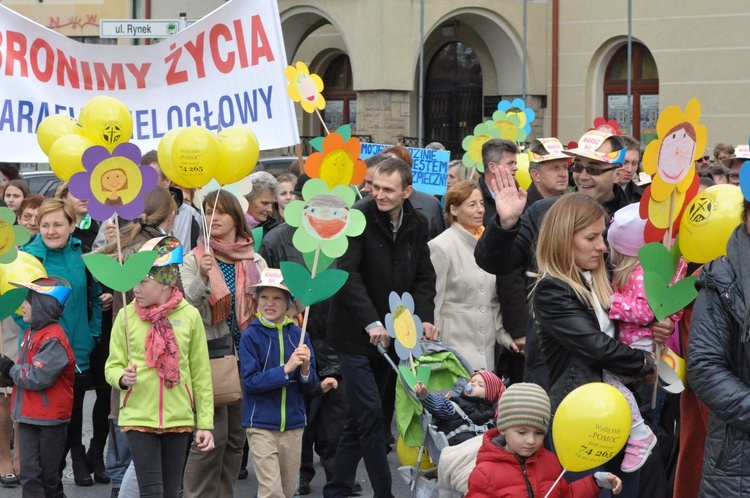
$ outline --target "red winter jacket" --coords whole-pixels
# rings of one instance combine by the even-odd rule
[[[9,372],[14,384],[12,399],[12,417],[14,421],[37,425],[54,425],[67,422],[71,419],[73,403],[73,387],[75,376],[75,357],[64,331],[58,324],[54,323],[36,331],[26,330],[17,362]]]
[[[541,498],[545,496],[563,470],[555,455],[542,447],[522,463],[517,456],[492,442],[500,434],[496,428],[486,433],[477,456],[476,465],[469,478],[469,488],[466,498],[515,498],[528,497]],[[591,475],[569,484],[562,478],[551,494],[549,498],[597,498],[601,491]]]

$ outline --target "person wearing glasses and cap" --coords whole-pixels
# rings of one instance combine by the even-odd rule
[[[62,494],[60,478],[60,464],[65,451],[68,425],[73,411],[73,389],[75,374],[75,357],[65,332],[58,322],[71,291],[70,284],[62,278],[50,276],[37,279],[30,283],[11,283],[17,287],[27,288],[29,292],[21,307],[24,321],[31,326],[24,333],[17,364],[6,356],[0,357],[0,380],[5,384],[15,384],[11,401],[12,420],[19,423],[20,479],[24,496],[53,498]]]
[[[721,162],[725,167],[729,169],[728,180],[730,184],[738,186],[740,182],[739,177],[740,170],[743,164],[750,159],[750,146],[746,144],[740,144],[735,147],[732,155],[721,160]]]
[[[113,325],[109,355],[105,368],[106,381],[120,392],[120,409],[118,422],[127,439],[135,469],[141,496],[178,497],[188,448],[194,431],[197,444],[204,452],[213,449],[213,393],[207,344],[202,319],[197,309],[187,303],[177,286],[178,265],[182,263],[182,247],[176,237],[159,237],[146,242],[139,252],[155,250],[158,256],[153,266],[133,290],[136,300],[120,310]]]

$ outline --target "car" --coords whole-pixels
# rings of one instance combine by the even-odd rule
[[[31,171],[27,172],[22,172],[21,176],[27,183],[31,193],[41,195],[48,198],[54,197],[55,193],[61,182],[61,180],[51,171]]]
[[[277,157],[261,158],[258,163],[254,171],[266,171],[270,173],[275,177],[277,177],[282,174],[288,172],[292,163],[297,160],[297,156],[279,156]]]

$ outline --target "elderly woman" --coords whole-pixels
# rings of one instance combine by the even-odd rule
[[[146,249],[155,249],[160,255],[158,266],[153,266],[133,290],[136,299],[119,312],[115,320],[105,374],[111,386],[120,391],[119,424],[127,439],[132,456],[141,496],[175,498],[179,497],[186,453],[194,430],[196,444],[203,452],[213,449],[213,391],[205,333],[199,312],[186,301],[176,285],[179,276],[178,265],[182,259],[182,248],[175,237],[163,237],[150,242]]]
[[[74,389],[74,404],[72,417],[68,427],[66,451],[70,450],[73,463],[74,481],[78,486],[91,486],[93,482],[89,473],[82,439],[83,405],[85,393],[91,383],[90,374],[90,356],[101,335],[102,306],[100,286],[87,270],[82,259],[83,252],[80,240],[72,235],[76,227],[76,216],[74,207],[68,202],[60,199],[47,199],[40,205],[37,216],[40,234],[24,246],[23,250],[36,257],[41,261],[48,274],[60,276],[71,284],[72,292],[60,320],[60,324],[67,335],[75,356],[76,364],[76,375]]]
[[[254,250],[252,237],[238,200],[226,190],[210,192],[203,201],[207,224],[211,223],[211,235],[207,252],[202,240],[186,258],[181,272],[187,300],[198,308],[209,340],[230,337],[235,351],[239,348],[241,334],[253,319],[257,309],[257,296],[253,287],[259,280],[261,271],[266,267],[265,261]],[[190,450],[184,480],[184,498],[199,497],[221,498],[231,496],[241,467],[245,434],[242,424],[242,403],[214,407],[214,420],[215,450],[203,453],[196,444]]]
[[[442,332],[441,340],[447,345],[455,349],[476,369],[494,370],[495,344],[517,350],[511,338],[503,329],[494,276],[480,269],[474,260],[473,253],[478,239],[484,231],[483,222],[484,204],[479,186],[471,180],[460,180],[445,195],[445,217],[449,228],[428,243],[432,262],[436,272],[435,324]]]
[[[41,204],[44,200],[44,197],[38,194],[30,194],[29,196],[25,197],[19,208],[18,218],[18,224],[26,227],[29,231],[32,237],[39,233],[39,229],[37,219],[38,210]]]
[[[264,236],[269,231],[278,225],[278,221],[272,216],[275,203],[280,191],[279,183],[272,174],[264,171],[259,171],[251,174],[248,178],[252,181],[252,191],[245,196],[248,203],[246,218],[249,225],[254,234],[260,233]],[[262,227],[262,231],[257,229]],[[256,240],[258,246],[260,242]]]

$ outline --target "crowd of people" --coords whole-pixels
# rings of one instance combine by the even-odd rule
[[[242,201],[224,189],[199,198],[194,190],[174,186],[161,172],[155,150],[143,155],[142,164],[156,168],[160,184],[144,196],[145,210],[136,220],[94,221],[64,182],[51,200],[31,193],[14,165],[0,164],[2,199],[33,237],[20,249],[40,261],[48,276],[30,283],[21,314],[2,321],[4,355],[0,360],[0,382],[11,396],[0,396],[0,485],[22,485],[24,496],[64,497],[61,476],[69,452],[75,485],[111,484],[111,496],[230,497],[252,460],[260,498],[312,494],[316,453],[326,474],[316,491],[328,498],[362,493],[355,473],[363,460],[375,497],[394,496],[388,455],[398,435],[391,432],[397,389],[403,388],[381,347],[395,357],[385,321],[391,292],[411,294],[427,340],[441,341],[472,365],[471,377],[448,398],[431,392],[419,381],[413,393],[450,437],[437,474],[444,496],[543,496],[554,487],[551,496],[740,496],[750,471],[741,457],[748,440],[748,313],[743,296],[750,291],[750,239],[747,215],[731,236],[725,256],[701,268],[680,260],[673,281],[698,273],[699,299],[685,310],[657,321],[646,300],[638,251],[645,243],[638,205],[648,180],[639,175],[640,143],[631,137],[590,130],[570,149],[551,136],[529,143],[531,186],[522,190],[516,181],[518,144],[495,138],[482,145],[483,174],[454,161],[449,164],[446,195],[438,198],[416,191],[412,184],[412,159],[407,148],[397,144],[366,160],[367,172],[354,207],[366,217],[365,229],[333,264],[349,276],[334,297],[311,307],[302,341],[302,306],[294,298],[279,269],[283,262],[305,263],[293,243],[294,227],[284,222],[284,211],[310,178],[296,164],[278,178],[261,170],[250,175],[252,190]],[[554,413],[567,394],[589,382],[606,382],[627,398],[632,424],[625,449],[604,465],[583,473],[566,473],[563,484],[554,485],[561,470],[550,433]],[[123,259],[144,250],[157,250],[159,259],[130,292],[120,293],[102,286],[84,265],[82,256],[92,251]],[[750,148],[720,144],[694,161],[702,188],[719,183],[739,184],[739,172]],[[689,386],[681,396],[660,392],[654,409],[651,405],[658,345],[670,341],[688,361]],[[235,356],[244,399],[234,403],[214,402],[209,360],[219,350]],[[93,435],[86,448],[81,431],[86,417],[92,418]],[[86,391],[96,394],[92,413],[83,413]],[[473,431],[455,432],[466,421]]]

